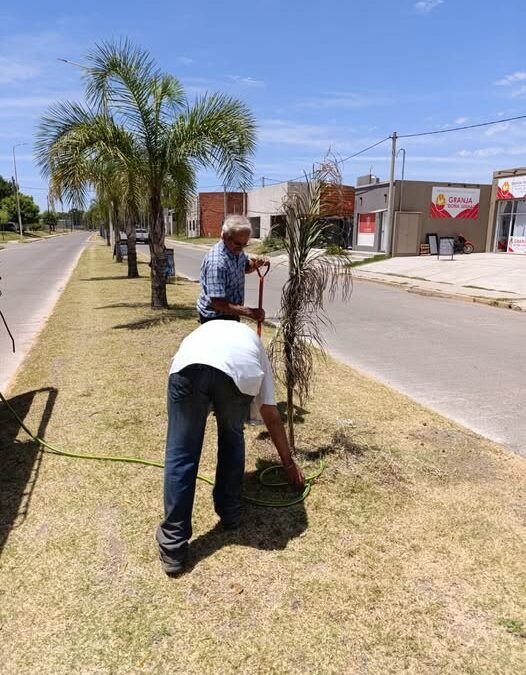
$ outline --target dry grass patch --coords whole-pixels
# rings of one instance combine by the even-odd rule
[[[165,579],[157,559],[154,534],[162,509],[162,472],[152,468],[74,460],[40,453],[0,410],[0,503],[2,507],[0,573],[0,645],[3,673],[482,673],[521,673],[526,669],[524,626],[526,615],[526,509],[524,461],[333,360],[319,366],[315,398],[298,414],[298,436],[302,459],[311,467],[323,455],[329,466],[305,504],[280,511],[248,506],[240,533],[222,533],[217,527],[208,486],[197,486],[191,572],[178,580]],[[165,385],[170,359],[182,338],[197,325],[194,309],[197,285],[181,281],[169,287],[170,311],[150,311],[148,268],[141,264],[142,279],[127,280],[124,268],[111,262],[106,247],[96,242],[88,247],[54,314],[28,358],[9,397],[30,426],[61,447],[89,453],[136,455],[161,461],[165,431]],[[276,456],[260,427],[247,428],[247,490],[256,491],[255,471]],[[214,432],[211,418],[200,470],[213,476]]]

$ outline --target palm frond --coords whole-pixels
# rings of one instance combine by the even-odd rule
[[[243,189],[247,188],[251,182],[253,169],[251,159],[255,149],[255,135],[256,127],[255,120],[247,106],[238,100],[222,94],[211,94],[200,98],[183,112],[171,127],[169,144],[170,150],[189,157],[199,166],[211,166],[217,171],[226,187],[239,186]]]
[[[152,81],[161,78],[161,73],[148,52],[134,45],[126,38],[118,42],[103,42],[97,45],[86,56],[87,67],[84,78],[86,83],[86,97],[91,106],[104,113],[111,113],[125,126],[141,137],[146,145],[151,143],[155,135],[155,119],[152,103]]]

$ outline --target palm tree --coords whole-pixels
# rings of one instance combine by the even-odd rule
[[[146,190],[150,223],[151,278],[152,282],[151,304],[153,308],[167,308],[165,269],[166,263],[165,235],[162,202],[167,185],[175,186],[180,199],[186,200],[195,189],[197,169],[210,166],[216,170],[224,184],[248,186],[252,173],[250,159],[255,149],[255,121],[247,107],[236,99],[220,94],[207,94],[197,99],[192,106],[188,103],[181,84],[175,77],[160,72],[148,52],[125,41],[117,43],[107,42],[99,44],[87,54],[85,73],[87,106],[56,104],[42,120],[39,128],[36,156],[44,173],[52,173],[57,163],[63,165],[63,174],[75,173],[74,164],[94,155],[113,160],[129,176],[135,176],[134,187]],[[67,144],[71,135],[73,144]]]
[[[137,187],[138,179],[133,172],[134,167],[125,157],[115,152],[114,143],[119,139],[121,146],[130,141],[124,129],[118,127],[112,118],[94,113],[75,104],[63,104],[52,108],[41,122],[37,144],[37,157],[44,174],[49,178],[50,192],[54,197],[70,203],[79,208],[84,208],[89,186],[95,189],[98,202],[106,213],[108,237],[109,242],[109,230],[113,229],[115,242],[119,241],[121,229],[129,233],[128,277],[138,277],[134,232],[130,233],[129,221],[138,212],[141,195]],[[123,262],[120,248],[116,246],[116,262]]]
[[[352,291],[351,267],[346,253],[330,256],[325,252],[326,238],[330,226],[326,224],[324,216],[337,211],[342,178],[336,161],[327,160],[314,169],[311,177],[305,176],[306,180],[287,196],[283,204],[285,216],[285,249],[288,257],[289,275],[282,291],[278,328],[270,346],[270,356],[277,375],[287,390],[287,422],[290,447],[295,451],[294,416],[294,395],[298,396],[299,402],[302,406],[309,395],[312,380],[315,347],[324,350],[323,328],[332,325],[324,309],[326,291],[330,301],[340,292],[342,299],[348,299]]]

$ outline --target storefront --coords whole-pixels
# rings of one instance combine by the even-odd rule
[[[507,172],[495,172],[494,177],[494,187],[492,195],[492,208],[490,212],[493,216],[494,224],[493,230],[494,234],[493,248],[494,252],[502,252],[520,254],[526,254],[526,173],[524,169],[517,169],[510,175],[501,175]]]
[[[396,180],[394,184],[394,207],[392,232],[387,232],[388,226],[387,210],[388,206],[389,184],[385,182],[358,183],[356,188],[354,249],[384,253],[387,245],[391,255],[418,255],[422,244],[426,244],[428,235],[451,238],[460,233],[472,242],[476,252],[486,251],[488,216],[490,204],[491,186],[487,184],[454,183],[434,181]]]

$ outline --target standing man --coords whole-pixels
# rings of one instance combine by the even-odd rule
[[[168,381],[168,425],[164,477],[164,519],[159,526],[156,537],[162,564],[167,575],[174,576],[184,572],[189,540],[192,534],[191,518],[199,462],[210,403],[214,406],[217,426],[218,444],[217,464],[213,494],[215,510],[226,530],[236,529],[240,524],[242,504],[241,497],[245,457],[244,426],[251,404],[258,408],[279,455],[289,482],[299,487],[304,485],[304,475],[292,458],[286,434],[276,404],[270,364],[261,340],[247,325],[232,321],[218,320],[206,322],[185,338],[173,360]]]
[[[216,319],[231,320],[239,321],[241,316],[249,317],[257,321],[263,321],[265,317],[264,309],[248,307],[244,306],[245,274],[250,273],[267,262],[265,258],[250,258],[242,251],[248,244],[251,234],[251,228],[250,221],[245,216],[231,215],[226,218],[222,227],[221,240],[212,248],[203,261],[200,274],[201,292],[197,304],[199,319],[201,323]]]

